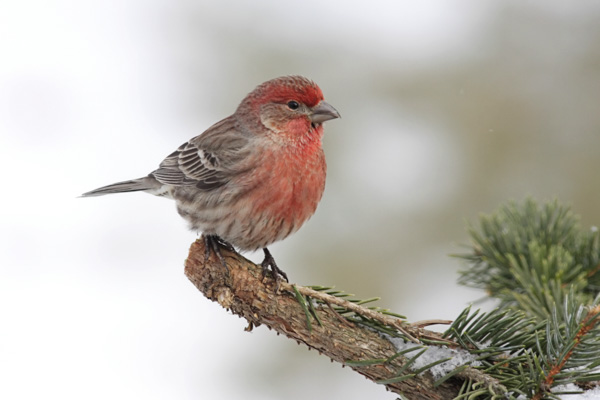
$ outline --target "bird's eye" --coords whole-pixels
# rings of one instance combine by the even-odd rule
[[[287,105],[291,110],[295,110],[299,108],[299,103],[295,101],[292,100],[287,103]]]

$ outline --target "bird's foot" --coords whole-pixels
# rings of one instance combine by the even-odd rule
[[[220,247],[222,246],[230,251],[235,251],[234,247],[229,243],[221,238],[217,235],[203,235],[204,242],[205,246],[205,263],[207,262],[210,256],[211,251],[216,254],[225,269],[229,272],[229,269],[221,252]]]
[[[278,267],[273,257],[267,248],[263,248],[264,253],[265,257],[261,264],[262,268],[263,279],[270,271],[276,283],[276,291],[279,291],[280,282],[283,278],[287,282],[289,282],[287,274]]]

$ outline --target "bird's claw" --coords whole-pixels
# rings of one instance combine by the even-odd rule
[[[265,257],[262,263],[261,262],[263,279],[265,278],[270,271],[276,283],[276,291],[279,291],[280,283],[282,278],[287,282],[289,282],[288,278],[286,273],[278,267],[273,257],[267,248],[263,248],[264,253]]]
[[[229,269],[221,252],[220,247],[222,246],[230,251],[235,251],[232,245],[216,235],[203,235],[205,246],[205,263],[207,262],[210,256],[211,251],[216,254],[222,264],[229,274]]]

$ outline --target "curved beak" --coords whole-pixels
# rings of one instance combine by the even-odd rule
[[[339,113],[335,108],[325,101],[321,101],[318,105],[312,108],[312,112],[309,116],[312,123],[317,124],[325,122],[325,121],[342,117]]]

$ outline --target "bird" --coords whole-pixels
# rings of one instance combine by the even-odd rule
[[[314,213],[325,189],[326,163],[322,143],[324,122],[341,117],[339,112],[325,100],[322,91],[316,83],[302,76],[292,75],[279,77],[260,84],[243,99],[233,114],[216,123],[199,135],[184,143],[161,162],[158,168],[144,177],[112,184],[84,193],[80,197],[89,197],[109,194],[140,191],[175,200],[178,213],[187,221],[191,230],[201,232],[205,242],[205,256],[207,260],[211,250],[218,256],[224,266],[228,269],[218,246],[223,246],[230,250],[251,251],[263,249],[264,259],[261,264],[264,277],[270,271],[277,282],[282,277],[288,282],[287,274],[279,268],[268,248],[272,243],[283,239],[297,231]]]

